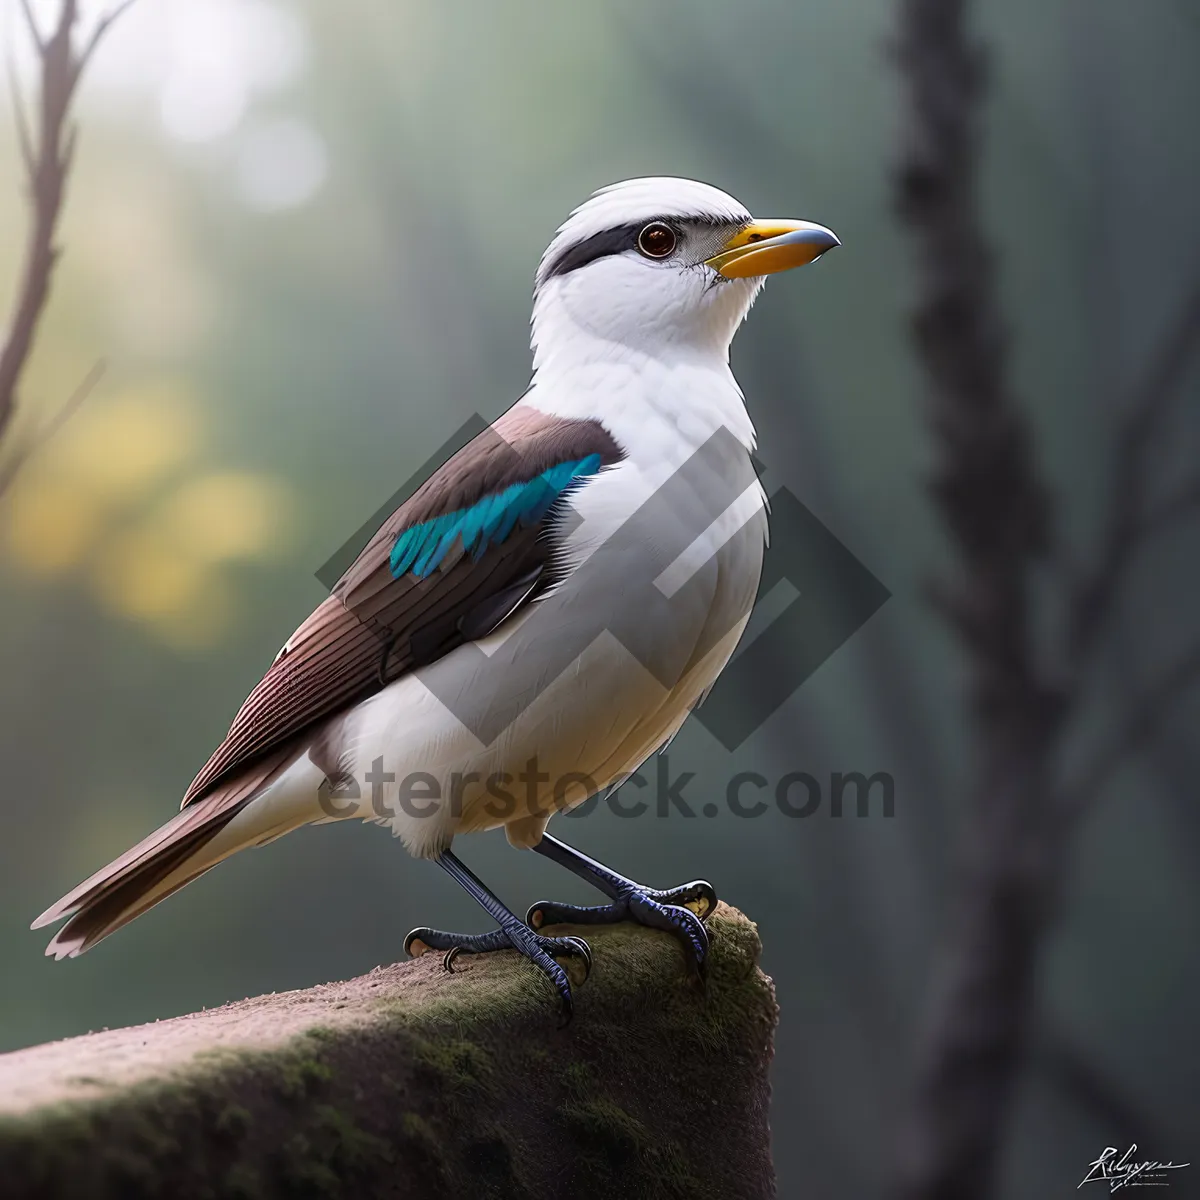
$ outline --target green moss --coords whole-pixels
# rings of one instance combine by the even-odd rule
[[[691,1200],[710,1191],[693,1172],[691,1163],[682,1147],[674,1140],[664,1140],[654,1148],[650,1173],[653,1200]]]
[[[442,1152],[441,1142],[434,1130],[427,1120],[416,1112],[405,1112],[402,1116],[400,1126],[403,1137],[411,1143],[422,1146],[428,1150],[432,1156],[440,1159]]]
[[[226,1174],[222,1182],[222,1195],[232,1200],[256,1200],[264,1193],[261,1178],[257,1170],[245,1163],[235,1163]]]
[[[315,1059],[298,1055],[290,1055],[277,1060],[278,1070],[276,1087],[285,1098],[294,1101],[303,1100],[329,1082],[332,1077],[332,1071],[327,1065]]]
[[[345,1032],[330,1026],[322,1025],[317,1025],[306,1030],[304,1036],[320,1044],[325,1045],[336,1043],[345,1036]]]
[[[594,1086],[594,1072],[588,1063],[582,1060],[567,1060],[562,1069],[562,1078],[564,1083],[569,1089],[579,1092],[585,1092]]]
[[[633,1155],[647,1143],[647,1132],[644,1125],[611,1099],[599,1098],[572,1102],[564,1106],[560,1112],[568,1127],[580,1140],[620,1156]]]
[[[251,1114],[246,1108],[240,1105],[231,1103],[226,1105],[217,1116],[214,1126],[218,1133],[234,1140],[240,1140],[248,1131],[252,1122]]]
[[[354,1022],[303,1029],[281,1047],[204,1050],[150,1082],[102,1090],[89,1078],[74,1101],[0,1122],[0,1176],[14,1160],[31,1183],[19,1195],[71,1194],[62,1182],[96,1181],[96,1195],[202,1197],[357,1196],[375,1195],[380,1181],[420,1181],[413,1195],[444,1198],[467,1194],[501,1200],[560,1194],[603,1194],[660,1199],[712,1194],[704,1124],[690,1130],[682,1121],[707,1119],[704,1087],[721,1087],[721,1054],[734,1049],[740,1063],[766,1046],[775,1006],[769,982],[756,971],[758,936],[747,921],[718,912],[709,921],[713,949],[707,993],[687,979],[679,946],[667,935],[631,925],[581,931],[593,944],[596,968],[577,994],[577,1018],[566,1030],[557,1029],[557,1001],[547,981],[513,952],[460,961],[455,974],[423,973],[417,986],[362,993]],[[496,1121],[506,1110],[517,1114],[507,1129]]]
[[[622,1195],[643,1196],[650,1200],[691,1200],[709,1190],[691,1171],[687,1155],[675,1140],[647,1126],[611,1099],[594,1098],[570,1103],[559,1110],[564,1123],[580,1146],[587,1175],[598,1186],[616,1190]]]
[[[419,1072],[433,1076],[440,1085],[456,1092],[475,1092],[488,1089],[492,1085],[493,1063],[491,1054],[481,1046],[463,1037],[450,1037],[444,1036],[419,1041],[414,1050],[415,1063]]]
[[[334,1168],[314,1147],[309,1138],[303,1134],[297,1133],[286,1140],[280,1151],[281,1174],[291,1194],[300,1197],[330,1197],[339,1195],[339,1180]]]
[[[198,1050],[192,1057],[192,1062],[206,1066],[221,1067],[231,1066],[242,1063],[255,1052],[228,1046],[219,1046],[213,1048]]]
[[[394,1148],[385,1140],[363,1129],[351,1118],[332,1105],[324,1104],[315,1107],[304,1124],[305,1128],[288,1138],[281,1150],[282,1173],[292,1191],[301,1196],[342,1196],[353,1193],[354,1182],[381,1177],[380,1164],[392,1164],[395,1160]]]
[[[449,1194],[447,1189],[449,1165],[446,1159],[446,1143],[426,1118],[415,1112],[407,1111],[402,1114],[399,1125],[399,1158],[412,1168],[414,1174],[423,1180],[428,1192],[436,1195]]]
[[[460,957],[453,972],[440,973],[420,994],[418,1003],[412,994],[382,994],[374,1006],[374,1011],[393,1022],[398,1029],[460,1028],[476,1025],[481,1020],[520,1020],[541,1009],[554,1021],[557,1010],[557,999],[549,982],[515,951],[499,951],[485,955]]]
[[[361,1128],[356,1121],[332,1105],[318,1105],[314,1111],[314,1118],[321,1144],[330,1162],[343,1175],[349,1177],[356,1175],[380,1161],[393,1162],[395,1157],[392,1147],[383,1139]]]
[[[481,1195],[493,1200],[526,1200],[532,1191],[524,1182],[518,1166],[521,1151],[514,1148],[504,1130],[494,1124],[482,1128],[464,1145],[462,1152],[462,1162],[467,1178],[465,1187],[460,1189],[474,1195]]]

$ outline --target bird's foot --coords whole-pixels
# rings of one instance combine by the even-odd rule
[[[581,987],[590,973],[592,958],[588,943],[579,937],[549,937],[538,933],[514,918],[512,928],[500,928],[484,934],[461,934],[421,927],[410,932],[405,939],[405,951],[414,958],[432,951],[444,951],[443,967],[453,973],[455,959],[461,954],[471,954],[503,949],[515,949],[533,962],[548,976],[560,1000],[563,1026],[569,1022],[573,1013],[572,985]]]
[[[579,906],[548,901],[534,904],[527,913],[527,922],[535,930],[561,923],[586,924],[614,923],[626,919],[671,933],[680,942],[690,972],[703,980],[710,939],[703,923],[716,908],[717,898],[713,886],[705,881],[694,881],[671,889],[647,889],[634,885],[622,886],[616,898],[609,904],[594,906]]]

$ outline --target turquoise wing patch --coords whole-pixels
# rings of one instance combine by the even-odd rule
[[[594,453],[580,459],[562,463],[546,470],[528,482],[512,485],[469,506],[417,524],[400,533],[390,555],[390,571],[396,579],[410,572],[418,578],[426,578],[434,572],[460,538],[465,551],[477,562],[489,547],[501,544],[518,525],[526,528],[540,523],[553,504],[580,477],[596,474],[601,464],[601,454]]]

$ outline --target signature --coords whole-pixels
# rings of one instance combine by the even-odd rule
[[[1122,1154],[1114,1147],[1106,1147],[1100,1156],[1089,1165],[1088,1172],[1078,1186],[1077,1190],[1089,1182],[1108,1181],[1110,1193],[1128,1186],[1169,1186],[1165,1176],[1167,1171],[1183,1169],[1191,1164],[1187,1163],[1160,1162],[1152,1160],[1138,1162],[1133,1158],[1138,1148],[1135,1142]]]

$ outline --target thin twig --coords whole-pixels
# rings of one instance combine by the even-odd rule
[[[93,365],[65,402],[49,420],[10,453],[7,461],[0,466],[0,498],[4,495],[25,463],[59,432],[66,423],[78,410],[97,385],[105,372],[107,365],[101,358]]]
[[[1094,1054],[1072,1037],[1065,1027],[1057,1026],[1045,1030],[1035,1042],[1031,1056],[1035,1063],[1039,1062],[1052,1084],[1103,1127],[1102,1132],[1107,1136],[1136,1139],[1139,1143],[1158,1144],[1154,1136],[1158,1122],[1123,1087],[1121,1083],[1096,1065]]]
[[[26,246],[24,265],[5,341],[0,351],[0,440],[7,433],[16,410],[18,386],[29,359],[39,321],[47,303],[58,252],[55,241],[77,133],[70,121],[70,112],[81,70],[105,32],[132,1],[125,0],[99,23],[81,54],[73,54],[71,38],[77,17],[77,0],[62,0],[53,32],[44,36],[36,21],[29,0],[21,0],[21,8],[40,62],[40,90],[36,131],[31,129],[14,87],[14,108],[32,209],[32,221]],[[12,454],[5,472],[6,487],[15,469],[28,457],[29,447]],[[73,405],[68,400],[67,416]]]
[[[1093,568],[1074,588],[1069,619],[1068,646],[1071,664],[1077,676],[1082,672],[1119,594],[1127,569],[1151,526],[1146,521],[1145,494],[1153,471],[1147,459],[1154,437],[1159,433],[1195,348],[1200,344],[1200,274],[1179,311],[1174,324],[1124,409],[1117,431],[1109,501],[1100,553]]]
[[[1163,532],[1178,522],[1188,517],[1200,514],[1200,476],[1188,481],[1174,493],[1162,501],[1146,510],[1140,524],[1142,538]]]
[[[28,30],[37,50],[40,55],[44,54],[46,44],[42,37],[39,27],[33,14],[29,0],[20,0],[21,5],[26,22]]]
[[[1093,802],[1119,768],[1148,741],[1158,727],[1161,720],[1181,697],[1200,680],[1200,643],[1184,654],[1135,700],[1121,726],[1106,738],[1090,765],[1083,769],[1077,782],[1064,788],[1060,804],[1063,820],[1068,821],[1076,818]]]
[[[105,34],[127,9],[131,7],[135,0],[124,0],[99,20],[91,36],[78,56],[78,70],[85,68]]]
[[[27,177],[32,177],[35,170],[35,158],[31,130],[17,81],[17,73],[14,59],[11,51],[6,57],[6,63],[11,101],[22,161]]]
[[[1200,271],[1180,309],[1173,326],[1147,371],[1126,410],[1121,432],[1122,441],[1127,442],[1135,455],[1144,452],[1157,429],[1200,339]]]

